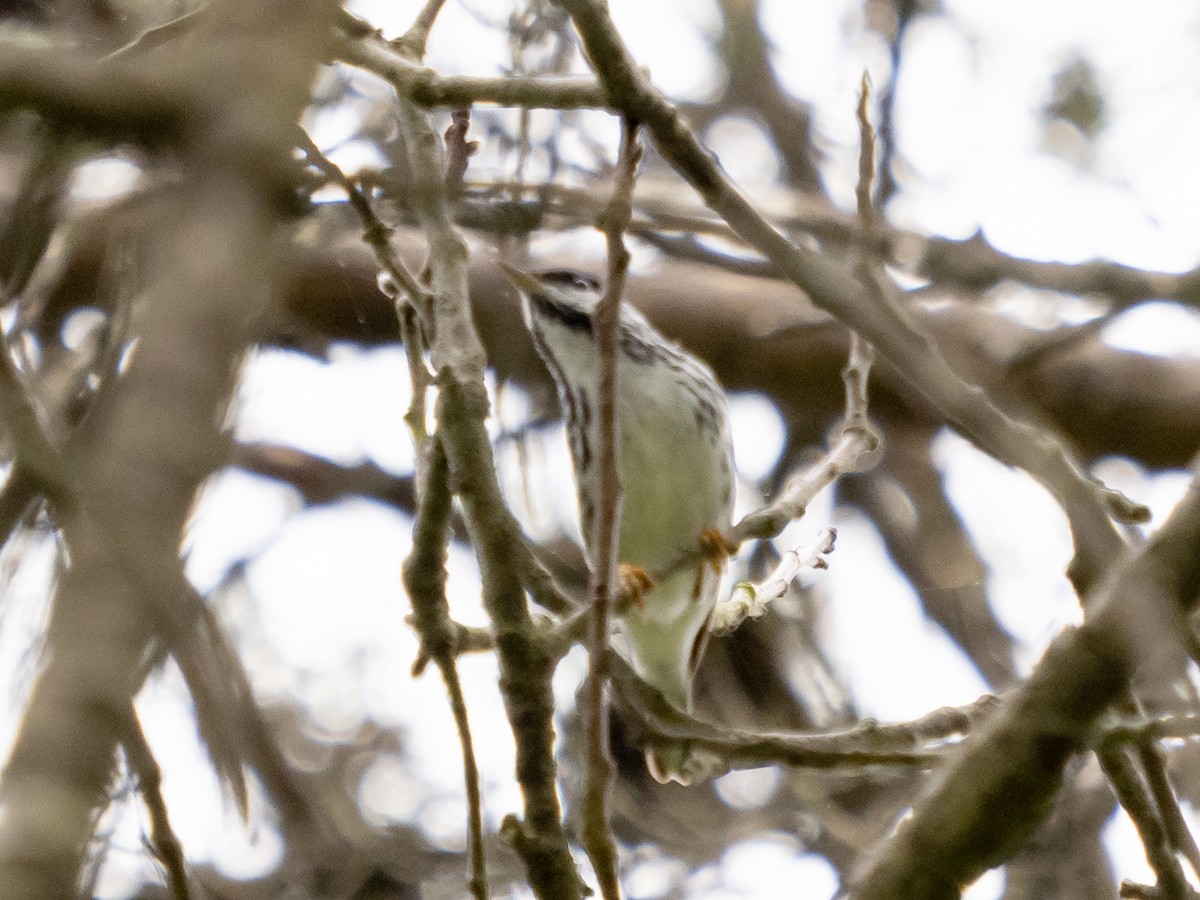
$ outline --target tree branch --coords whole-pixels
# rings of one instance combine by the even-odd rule
[[[558,796],[554,756],[553,697],[549,680],[555,664],[537,636],[525,598],[520,567],[522,538],[500,492],[485,424],[488,401],[483,379],[484,355],[469,314],[467,283],[467,248],[454,227],[447,206],[441,151],[437,136],[424,115],[402,96],[398,108],[410,168],[417,182],[411,200],[429,243],[429,271],[435,321],[424,323],[433,337],[430,350],[437,381],[439,434],[449,462],[452,482],[462,502],[482,574],[485,606],[496,630],[501,690],[517,747],[517,776],[525,801],[525,823],[509,816],[501,830],[525,862],[528,879],[536,895],[544,900],[571,900],[580,896],[581,883],[565,839]]]
[[[136,353],[127,371],[90,418],[88,431],[70,462],[77,474],[82,507],[96,526],[94,540],[72,540],[70,565],[58,588],[48,635],[48,662],[35,688],[0,788],[6,823],[0,835],[0,899],[72,896],[95,809],[103,800],[142,659],[154,632],[153,599],[174,597],[182,532],[199,482],[221,461],[225,445],[218,428],[253,328],[268,307],[273,277],[271,246],[278,217],[275,174],[289,159],[291,132],[309,95],[309,86],[332,21],[333,4],[315,0],[301,5],[266,0],[214,10],[213,28],[182,67],[207,94],[208,102],[183,107],[193,127],[187,147],[191,166],[174,221],[158,237],[153,275],[143,305]],[[103,116],[111,111],[119,125],[123,103],[143,104],[148,98],[135,92],[124,97],[101,72],[82,66],[74,77],[54,82],[71,105],[60,108],[104,129]],[[39,69],[60,64],[48,50],[41,61],[22,55]]]
[[[1027,682],[1011,693],[995,716],[967,741],[962,751],[890,837],[874,850],[872,861],[850,893],[853,900],[881,900],[904,896],[937,898],[957,896],[961,888],[1017,850],[1043,816],[1058,787],[1066,760],[1087,747],[1088,735],[1102,713],[1125,694],[1133,671],[1152,667],[1154,660],[1139,653],[1150,631],[1160,639],[1171,639],[1162,620],[1181,615],[1200,601],[1200,477],[1196,478],[1175,512],[1140,551],[1125,555],[1087,600],[1088,621],[1054,641]]]
[[[573,17],[588,57],[609,96],[610,103],[643,123],[661,153],[721,217],[816,303],[858,331],[889,359],[898,373],[924,395],[960,429],[998,459],[1025,468],[1058,497],[1070,520],[1077,550],[1072,574],[1082,593],[1122,547],[1101,494],[1061,444],[1028,423],[1014,421],[999,410],[979,388],[963,380],[946,361],[935,343],[892,303],[881,305],[846,266],[830,258],[791,244],[731,184],[671,106],[636,67],[605,9],[593,0],[557,0]]]
[[[605,94],[593,80],[567,78],[555,79],[509,76],[496,78],[457,76],[443,76],[404,57],[380,39],[371,37],[356,40],[347,37],[339,44],[338,55],[344,62],[370,71],[391,83],[401,96],[422,107],[461,108],[479,103],[530,109],[581,109],[605,107]]]

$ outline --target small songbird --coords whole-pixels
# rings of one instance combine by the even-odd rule
[[[692,678],[707,641],[709,620],[718,595],[725,559],[719,535],[730,527],[735,480],[726,397],[710,368],[656,331],[642,314],[625,302],[621,308],[617,346],[618,456],[623,502],[618,548],[623,583],[634,587],[632,603],[619,621],[627,656],[639,675],[679,709],[691,711]],[[598,448],[598,355],[592,317],[601,295],[597,280],[571,271],[547,271],[534,276],[500,263],[522,295],[524,318],[537,350],[557,385],[575,471],[584,535],[590,531],[595,506]],[[664,751],[648,749],[647,766],[658,781],[690,782],[686,750]]]

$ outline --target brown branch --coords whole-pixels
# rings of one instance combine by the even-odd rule
[[[124,45],[108,54],[104,59],[111,59],[121,56],[142,53],[163,45],[188,32],[209,12],[209,6],[204,5],[195,8],[169,21],[146,28]]]
[[[1031,424],[1015,421],[1003,413],[979,388],[966,381],[951,368],[935,343],[892,303],[880,304],[845,265],[829,257],[792,245],[731,184],[672,107],[637,68],[604,7],[595,0],[557,0],[572,16],[588,57],[609,96],[610,104],[637,118],[653,138],[661,155],[700,193],[706,203],[818,305],[858,331],[891,361],[897,372],[979,445],[1001,460],[1025,468],[1053,492],[1066,510],[1075,539],[1076,553],[1072,574],[1081,591],[1096,579],[1122,546],[1101,494],[1064,447]]]
[[[513,77],[493,78],[460,76],[446,77],[404,58],[380,39],[368,38],[359,40],[345,39],[339,44],[338,55],[344,62],[370,71],[390,82],[401,96],[422,107],[463,108],[479,103],[530,109],[574,109],[603,108],[606,104],[603,91],[591,79]]]
[[[486,432],[480,431],[487,404],[482,377],[482,352],[467,313],[465,272],[466,250],[449,217],[447,180],[437,139],[427,120],[401,94],[399,107],[409,165],[420,183],[413,192],[412,205],[430,244],[428,271],[432,291],[421,290],[415,311],[426,319],[427,330],[434,336],[431,350],[439,387],[439,447],[445,451],[457,490],[463,498],[468,523],[485,578],[485,604],[496,627],[502,691],[518,748],[518,778],[526,797],[526,824],[507,819],[504,832],[526,862],[530,883],[539,895],[570,898],[579,892],[579,881],[565,841],[557,797],[553,756],[553,702],[548,683],[554,663],[536,638],[524,599],[521,582],[532,572],[542,576],[499,492]],[[420,337],[413,311],[401,307],[400,314],[413,379],[414,401],[406,417],[417,443],[419,477],[428,465],[424,424],[425,368],[420,356]],[[374,213],[362,194],[358,207],[374,238],[373,247],[385,271],[390,263],[386,237],[370,227]],[[393,61],[408,71],[408,56],[393,54]],[[482,877],[472,877],[472,891],[486,888]],[[535,579],[543,591],[551,593],[547,576]],[[439,5],[434,1],[426,7],[430,22]],[[413,55],[413,48],[396,47],[403,54]]]
[[[805,192],[818,195],[823,189],[818,165],[819,155],[812,138],[812,118],[808,106],[795,98],[779,83],[772,57],[776,48],[763,30],[758,3],[746,3],[739,0],[720,0],[724,26],[720,41],[720,49],[728,82],[720,108],[742,107],[763,121],[783,162],[786,181]]]
[[[554,705],[550,682],[554,663],[537,636],[525,598],[520,564],[523,540],[500,492],[485,424],[488,401],[483,379],[484,355],[470,318],[467,291],[467,248],[452,224],[446,198],[442,155],[437,136],[424,115],[402,96],[397,104],[409,165],[417,183],[410,199],[429,243],[430,292],[435,299],[434,320],[424,324],[433,337],[430,351],[437,379],[439,435],[445,449],[453,483],[460,496],[481,569],[486,607],[496,632],[501,691],[517,747],[517,778],[524,794],[525,822],[509,816],[501,830],[522,858],[533,893],[544,900],[571,900],[580,896],[581,884],[566,841],[558,795],[554,754]]]
[[[391,44],[404,58],[420,59],[424,57],[429,34],[446,0],[427,0],[415,20],[406,33]]]
[[[1200,476],[1170,518],[1139,552],[1126,554],[1087,599],[1088,618],[1080,628],[1067,632],[1054,641],[1029,679],[1007,697],[1001,709],[965,746],[911,813],[877,849],[850,895],[855,900],[880,900],[902,896],[948,897],[1015,852],[1040,820],[1057,789],[1066,760],[1087,746],[1089,733],[1102,713],[1125,695],[1134,669],[1152,669],[1156,659],[1140,654],[1150,631],[1160,641],[1170,639],[1171,622],[1200,598]],[[1004,796],[1002,807],[987,801]]]
[[[452,110],[451,121],[444,135],[447,152],[446,186],[448,196],[458,200],[465,190],[465,177],[470,159],[477,151],[479,145],[477,141],[470,141],[466,139],[470,124],[470,107],[466,107]]]
[[[309,163],[316,167],[328,180],[337,185],[346,193],[350,204],[363,223],[363,239],[373,251],[382,271],[391,277],[398,289],[403,291],[414,302],[427,307],[429,303],[428,295],[400,259],[389,243],[389,237],[393,229],[378,216],[371,201],[356,181],[345,174],[335,163],[322,153],[307,133],[301,132],[299,144]],[[389,294],[394,301],[400,298]]]
[[[188,78],[199,73],[165,72],[159,67],[132,65],[120,60],[102,62],[72,47],[32,48],[17,37],[0,41],[0,109],[30,108],[66,126],[102,137],[149,139],[177,137],[189,111],[201,98]]]
[[[179,570],[171,596],[155,598],[153,613],[161,638],[159,648],[147,656],[134,683],[139,684],[162,663],[168,649],[176,659],[194,702],[198,729],[220,782],[229,792],[241,813],[246,816],[247,794],[242,762],[250,763],[258,773],[268,794],[281,807],[295,808],[287,799],[293,792],[288,771],[263,724],[240,662],[225,640],[210,611]],[[65,532],[69,556],[71,546],[89,546],[99,540],[96,524],[81,514],[79,489],[66,458],[77,449],[68,438],[66,457],[45,430],[33,405],[32,394],[13,367],[8,353],[0,357],[0,416],[16,449],[14,469],[0,494],[0,535],[9,536],[18,519],[40,495],[48,499]],[[311,815],[297,816],[294,825],[315,820]],[[46,417],[57,422],[65,417],[57,410]],[[140,733],[129,733],[126,737],[139,741]],[[132,757],[139,752],[137,747],[127,749]]]
[[[1014,378],[1008,368],[1009,350],[1038,340],[1042,332],[989,308],[944,294],[942,303],[909,307],[909,314],[935,337],[952,362],[988,389],[1016,395],[1071,442],[1085,461],[1108,455],[1131,455],[1149,468],[1184,467],[1200,442],[1200,360],[1148,356],[1119,350],[1094,339],[1040,361]],[[665,259],[654,274],[627,284],[626,299],[648,316],[656,328],[708,362],[727,389],[765,392],[780,411],[795,441],[820,443],[843,410],[843,399],[831,389],[846,358],[847,336],[829,315],[797,300],[793,285]],[[282,335],[294,345],[297,331],[313,344],[337,339],[368,345],[396,341],[393,304],[377,291],[377,266],[369,250],[348,237],[339,245],[293,248],[289,273],[289,321]],[[521,323],[516,299],[491,260],[473,260],[471,267],[472,314],[498,376],[547,393],[553,389]],[[872,415],[889,435],[899,423],[938,428],[945,419],[886,366],[876,366],[872,386]],[[412,231],[395,234],[392,241],[406,252],[417,243]]]
[[[439,668],[447,691],[461,746],[468,811],[469,853],[471,861],[470,893],[478,900],[485,900],[488,894],[479,775],[461,682],[457,670],[458,636],[451,618],[445,590],[446,573],[445,566],[453,499],[449,484],[449,471],[441,442],[435,439],[430,444],[424,482],[420,494],[420,505],[414,522],[412,551],[403,566],[403,579],[413,610],[412,620],[420,638],[420,658],[430,658]]]
[[[1143,740],[1136,745],[1138,762],[1141,766],[1153,800],[1165,829],[1167,841],[1173,852],[1177,852],[1185,858],[1195,874],[1200,875],[1200,851],[1170,783],[1165,752],[1149,740]]]
[[[1121,804],[1136,827],[1148,860],[1157,878],[1157,889],[1164,900],[1186,900],[1193,896],[1182,868],[1171,845],[1165,824],[1155,803],[1152,792],[1135,760],[1136,748],[1123,745],[1115,745],[1100,751],[1099,758],[1106,774]]]
[[[983,290],[1007,280],[1045,289],[1080,295],[1098,295],[1108,298],[1115,308],[1125,308],[1149,299],[1169,299],[1195,306],[1200,304],[1200,268],[1181,273],[1157,272],[1103,260],[1072,264],[1024,259],[1010,256],[994,248],[981,233],[968,239],[926,238],[922,244],[918,269],[941,283]]]
[[[718,602],[714,608],[709,625],[709,633],[714,636],[726,635],[734,631],[747,619],[758,619],[767,613],[768,605],[786,594],[791,584],[801,571],[827,569],[829,565],[827,557],[834,549],[837,534],[836,529],[829,527],[822,530],[814,543],[800,550],[791,549],[781,554],[780,561],[770,573],[756,582],[743,581],[736,584],[730,596]]]
[[[774,763],[802,768],[823,769],[872,765],[929,766],[943,763],[948,757],[943,742],[968,733],[994,711],[999,701],[990,694],[963,708],[937,710],[922,719],[907,723],[883,724],[868,720],[844,730],[819,733],[766,733],[719,726],[694,718],[671,705],[658,692],[644,683],[627,662],[614,652],[612,662],[612,680],[622,717],[631,731],[630,737],[638,744],[684,743],[701,752],[711,767],[708,774],[716,775],[733,768],[751,768]]]
[[[16,467],[12,475],[12,495],[6,505],[13,514],[25,508],[34,495],[41,494],[58,507],[65,517],[78,511],[79,499],[68,464],[60,450],[43,428],[29,391],[15,368],[8,347],[0,349],[0,418],[13,445]]]
[[[342,466],[292,447],[268,444],[239,444],[233,448],[230,463],[249,472],[285,482],[298,490],[305,503],[317,505],[331,503],[349,496],[365,496],[409,513],[417,509],[413,478],[396,476],[368,463],[352,466]],[[566,616],[578,612],[580,606],[572,600],[539,558],[535,545],[523,536],[516,562],[526,587],[535,601],[546,610],[558,616]],[[18,513],[25,508],[17,505],[22,497],[8,491],[13,478],[0,493],[0,526],[4,522],[6,508]],[[424,401],[414,399],[422,393],[415,389],[411,412],[418,410],[423,435],[424,421]],[[486,649],[473,632],[463,638],[472,650]],[[457,516],[452,525],[456,539],[465,541],[468,537]],[[417,353],[418,372],[427,372],[423,360]],[[414,431],[414,441],[424,447],[424,438],[418,441]],[[407,313],[416,316],[411,307],[406,307]],[[414,378],[415,388],[420,386]]]
[[[320,150],[306,133],[301,132],[300,147],[311,164],[346,193],[351,206],[363,224],[362,239],[372,250],[380,270],[377,282],[379,288],[395,305],[409,368],[412,398],[404,418],[414,445],[417,481],[423,480],[429,446],[429,438],[425,423],[427,390],[431,380],[423,355],[424,341],[420,329],[417,307],[428,317],[433,304],[430,294],[409,271],[390,243],[392,228],[381,219],[367,194],[356,180],[348,176]]]
[[[620,895],[615,844],[609,819],[609,800],[614,764],[609,751],[608,704],[610,606],[616,579],[622,496],[618,456],[619,412],[617,400],[618,354],[621,300],[631,255],[624,243],[624,232],[632,215],[632,195],[641,154],[635,121],[623,119],[613,196],[596,224],[606,237],[608,268],[606,286],[594,316],[598,361],[598,420],[599,438],[597,491],[594,520],[583,525],[590,530],[591,604],[590,664],[586,692],[587,764],[584,795],[583,841],[596,873],[604,900],[618,900]]]
[[[136,777],[151,823],[150,840],[155,852],[166,870],[169,889],[176,900],[190,900],[191,895],[185,857],[179,840],[171,826],[162,790],[161,772],[143,731],[135,708],[131,704],[125,722],[125,733],[122,741],[130,768]]]
[[[397,476],[369,463],[352,466],[341,466],[324,458],[292,447],[265,443],[237,444],[232,448],[229,464],[251,473],[284,482],[294,488],[307,505],[330,504],[351,496],[366,497],[410,513],[416,508],[413,480],[407,476]]]
[[[523,538],[520,543],[517,564],[525,587],[534,601],[544,609],[559,616],[568,616],[578,612],[578,604],[570,599],[567,593],[539,558],[531,541]]]
[[[930,455],[935,426],[913,421],[889,421],[880,469],[839,482],[839,501],[861,508],[879,530],[888,553],[911,584],[921,586],[917,593],[924,612],[967,654],[991,687],[1009,688],[1019,680],[1014,659],[1014,641],[996,618],[986,596],[987,571],[946,494],[941,474],[934,468]],[[897,503],[894,492],[898,486],[912,503]]]
[[[421,331],[419,315],[415,307],[405,303],[399,312],[401,336],[404,344],[412,392],[410,404],[403,417],[413,442],[418,474],[426,458],[429,439],[426,421],[428,389],[434,382],[424,358],[424,339]]]
[[[15,369],[8,351],[0,354],[0,417],[15,448],[15,466],[0,501],[8,536],[20,515],[38,495],[47,499],[63,528],[69,555],[73,547],[103,547],[103,551],[118,557],[121,551],[107,540],[102,527],[87,514],[78,482],[66,457],[42,426],[30,392]],[[190,592],[180,570],[176,574],[176,587],[168,594],[148,599],[164,645],[174,653],[194,701],[198,727],[221,785],[228,789],[239,810],[246,815],[247,794],[237,730],[220,727],[227,723],[222,710],[212,708],[218,692],[211,681],[204,683],[203,678],[211,675],[215,660],[205,666],[194,648],[194,637],[208,622],[202,620],[203,600],[193,597],[201,616],[186,608],[176,616],[173,604],[182,604]],[[161,652],[150,655],[135,681],[138,686],[165,657]],[[120,740],[144,741],[139,728],[127,729]],[[219,669],[231,678],[237,671],[236,661],[230,660]],[[139,747],[126,747],[133,763],[143,762]],[[246,714],[246,701],[253,707],[253,698],[238,698],[237,708]],[[215,650],[218,633],[213,629],[213,638],[203,650]],[[243,725],[254,717],[253,711],[243,717]],[[156,800],[153,795],[146,798],[149,806]],[[67,450],[78,450],[78,441]]]
[[[1099,738],[1101,744],[1125,742],[1138,743],[1144,741],[1176,738],[1193,739],[1200,737],[1200,714],[1188,714],[1184,715],[1170,715],[1152,718],[1124,721],[1119,720],[1114,723],[1107,724]]]
[[[947,288],[956,288],[968,296],[978,295],[1006,281],[1057,292],[1106,298],[1115,311],[1149,300],[1164,299],[1200,307],[1200,269],[1177,273],[1148,270],[1104,260],[1075,263],[1034,260],[1011,256],[992,246],[981,233],[963,240],[921,234],[877,221],[869,243],[874,252],[892,263]],[[785,277],[768,259],[737,256],[668,233],[679,232],[713,235],[752,250],[729,225],[664,187],[638,197],[631,232],[667,250],[673,256],[769,278]],[[515,217],[511,207],[495,211],[493,223],[476,213],[472,225],[507,232],[544,228],[552,215],[564,218],[556,227],[584,226],[603,201],[594,189],[561,185],[526,186],[522,201],[524,218]],[[862,242],[862,229],[857,217],[820,203],[799,201],[803,211],[772,207],[771,221],[788,235],[811,235],[830,248],[844,252]],[[502,181],[470,185],[480,199],[514,193],[520,186]]]
[[[734,549],[749,539],[768,539],[778,536],[790,522],[804,515],[808,505],[819,492],[845,474],[860,470],[878,447],[878,437],[873,428],[849,427],[850,417],[861,401],[859,391],[862,367],[852,359],[846,367],[846,386],[848,405],[845,423],[834,436],[828,449],[818,461],[791,479],[779,496],[767,506],[744,516],[731,530],[726,537],[729,546]]]
[[[218,431],[239,364],[260,316],[269,308],[274,269],[272,253],[279,213],[276,174],[289,164],[288,134],[302,110],[332,22],[332,3],[262,2],[228,11],[214,7],[214,30],[197,42],[181,70],[205,79],[190,86],[205,91],[206,101],[197,107],[172,107],[170,115],[194,111],[177,214],[156,237],[150,280],[142,301],[138,348],[128,369],[91,415],[78,450],[69,459],[87,517],[97,527],[68,538],[72,558],[55,597],[47,639],[47,663],[35,687],[0,788],[6,823],[0,835],[0,899],[71,896],[96,807],[104,801],[114,756],[142,660],[155,630],[154,599],[170,602],[179,572],[179,544],[197,487],[222,458],[225,442]],[[161,71],[143,94],[116,95],[106,68],[79,67],[67,99],[101,97],[76,124],[91,126],[105,99],[138,106],[163,95]]]

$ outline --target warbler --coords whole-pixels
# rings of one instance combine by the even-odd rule
[[[618,621],[625,654],[643,680],[657,689],[673,705],[689,713],[692,707],[692,679],[707,643],[709,620],[720,590],[725,559],[720,533],[728,529],[733,511],[735,474],[726,396],[710,368],[656,330],[636,308],[622,302],[617,343],[617,456],[623,499],[618,548],[622,577],[634,599]],[[601,297],[600,284],[588,275],[562,270],[530,274],[500,263],[522,296],[524,318],[536,348],[556,384],[566,426],[585,537],[591,529],[596,502],[599,439],[598,356],[593,314]],[[686,747],[648,748],[647,766],[658,781],[692,781]]]

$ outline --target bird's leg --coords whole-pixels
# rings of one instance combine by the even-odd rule
[[[654,589],[654,582],[649,573],[643,567],[622,563],[617,567],[617,576],[622,596],[626,597],[640,610],[644,610],[644,595]]]
[[[705,566],[711,567],[715,574],[720,575],[731,552],[729,545],[721,531],[715,528],[706,528],[700,534],[698,540],[701,556],[700,562],[697,566],[692,598],[699,599],[702,590]]]

